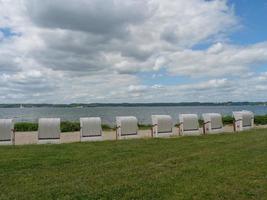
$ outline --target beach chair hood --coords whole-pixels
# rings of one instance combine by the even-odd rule
[[[43,140],[55,139],[59,139],[60,137],[60,119],[58,118],[41,118],[39,119],[38,128],[38,139]]]
[[[198,117],[196,114],[181,114],[179,118],[180,119],[180,123],[184,124],[183,125],[183,130],[186,131],[195,131],[199,130],[199,126]]]
[[[12,119],[0,119],[0,142],[3,141],[11,141],[12,137],[12,135],[14,128],[14,124]]]
[[[217,113],[205,113],[204,115],[203,113],[203,117],[204,123],[205,123],[209,122],[211,126],[211,129],[219,129],[223,128],[222,118],[221,114]]]
[[[136,117],[132,116],[129,116],[125,117],[116,117],[117,128],[119,128],[120,134],[122,136],[133,135],[137,135],[138,129],[138,121]]]
[[[81,118],[80,121],[81,131],[82,137],[89,137],[100,136],[102,135],[101,118],[97,117],[92,117],[88,118]]]
[[[152,125],[155,126],[156,126],[157,130],[156,129],[157,133],[165,133],[172,132],[173,124],[172,117],[168,115],[152,115]]]

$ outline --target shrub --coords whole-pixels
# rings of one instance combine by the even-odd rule
[[[262,115],[264,116],[255,116],[255,124],[262,125],[263,125],[267,124],[267,115]]]
[[[226,125],[233,124],[233,119],[235,119],[231,116],[224,116],[222,120],[223,120],[223,124]]]
[[[267,123],[267,115],[263,115],[261,116],[255,116],[254,122],[256,123],[254,124],[261,125],[266,125]],[[226,124],[233,124],[233,119],[235,119],[231,116],[227,116],[223,117],[223,123]]]
[[[17,122],[19,123],[15,123],[15,131],[19,132],[23,132],[38,131],[38,123],[22,122]],[[73,132],[80,131],[80,124],[81,123],[77,122],[63,121],[65,122],[61,122],[61,132]],[[102,127],[103,130],[106,131],[111,131],[115,129],[110,126],[105,124],[103,124]]]
[[[75,122],[63,121],[65,122],[61,122],[61,132],[73,132],[80,131],[80,124],[79,122]]]
[[[17,122],[19,123],[15,123],[14,129],[16,129],[14,130],[20,132],[24,132],[37,131],[38,129],[38,125],[37,123],[21,122]]]
[[[148,124],[138,124],[139,129],[144,130],[146,130],[151,129],[152,125]]]
[[[110,126],[106,124],[102,124],[102,130],[105,131],[111,131],[115,130],[115,128]]]
[[[198,120],[199,122],[200,127],[202,127],[204,123],[204,120],[200,119]]]

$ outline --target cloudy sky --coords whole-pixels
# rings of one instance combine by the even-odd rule
[[[213,0],[87,0],[0,0],[0,103],[55,103],[128,102],[181,102],[188,101],[211,102],[234,101],[267,101],[267,0]]]

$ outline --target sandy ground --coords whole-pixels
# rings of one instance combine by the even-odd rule
[[[37,132],[16,132],[15,135],[15,145],[37,144],[38,141]],[[61,133],[60,143],[67,143],[80,142],[80,132],[71,132],[67,133]],[[138,136],[130,136],[122,138],[122,139],[141,138],[150,138],[151,136],[151,131],[149,130],[141,130],[138,132]],[[114,131],[107,131],[109,132],[104,131],[103,134],[102,140],[116,140],[116,132]],[[225,132],[233,132],[233,127],[231,126],[225,126],[224,128]],[[173,136],[171,137],[177,137],[179,136],[178,129],[174,127],[173,132]],[[261,125],[263,126],[258,126],[254,128],[267,128],[267,125]],[[201,132],[203,132],[201,128]]]

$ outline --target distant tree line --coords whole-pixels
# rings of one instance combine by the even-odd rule
[[[22,107],[26,108],[37,107],[68,107],[72,108],[79,107],[150,107],[171,106],[245,106],[249,105],[253,106],[258,105],[267,105],[267,102],[218,102],[220,103],[208,102],[204,103],[200,102],[182,102],[180,103],[89,103],[87,104],[83,103],[63,104],[0,104],[0,108],[18,108]]]

